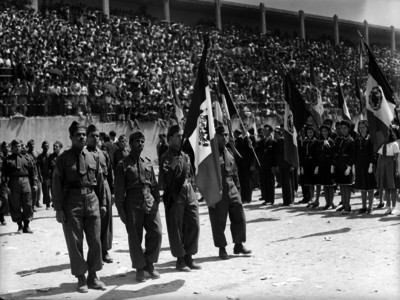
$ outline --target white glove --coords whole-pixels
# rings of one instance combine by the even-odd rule
[[[300,173],[303,174],[304,174],[304,168],[302,167],[300,167]]]
[[[317,166],[314,171],[314,174],[317,175],[319,170],[319,169]]]
[[[331,166],[331,174],[334,174],[335,170],[335,167],[333,166]]]
[[[370,164],[368,169],[368,173],[370,174],[373,173],[373,164]]]
[[[349,176],[351,172],[351,168],[352,167],[348,166],[344,174],[345,176]]]

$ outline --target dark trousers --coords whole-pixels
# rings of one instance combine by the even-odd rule
[[[275,192],[275,176],[273,171],[272,168],[268,168],[264,167],[260,172],[261,175],[260,178],[261,193],[262,197],[265,201],[266,202],[274,204]]]
[[[246,167],[242,167],[238,170],[239,174],[239,179],[241,191],[241,199],[243,203],[247,203],[251,202],[252,198],[252,180],[251,175],[250,166]]]
[[[66,220],[63,224],[63,228],[69,254],[71,269],[71,273],[76,276],[86,273],[86,271],[92,272],[97,271],[102,269],[102,258],[100,236],[100,216],[99,201],[94,192],[84,196],[80,195],[72,195],[67,191],[63,209],[65,214]],[[86,239],[88,246],[87,260],[85,260],[83,252],[83,236],[85,232]]]
[[[159,210],[155,213],[145,213],[143,209],[126,207],[128,239],[131,260],[132,262],[132,268],[140,269],[146,266],[147,262],[156,263],[158,259],[161,248],[162,234],[162,225]],[[146,230],[145,241],[145,251],[144,253],[141,245],[143,237],[143,229]]]
[[[42,184],[43,202],[46,206],[50,206],[51,200],[50,196],[51,182],[49,186],[45,180],[44,181]]]
[[[112,213],[111,192],[107,181],[104,181],[104,184],[107,202],[107,211],[105,215],[101,218],[101,232],[100,236],[102,248],[102,252],[104,253],[112,248],[113,234],[113,222]]]
[[[8,201],[9,195],[9,190],[6,185],[4,185],[0,184],[0,221],[3,222],[4,222],[4,215],[8,213],[9,209]]]
[[[38,181],[36,182],[37,188],[36,192],[32,192],[32,206],[39,206],[40,204],[40,198],[42,190],[42,184]]]
[[[280,167],[281,178],[282,190],[283,204],[285,205],[289,205],[293,203],[294,201],[294,192],[295,188],[294,175],[294,171],[291,171],[289,167]]]
[[[170,247],[172,256],[177,257],[182,257],[185,255],[195,255],[198,251],[198,244],[200,229],[199,221],[198,202],[196,201],[188,203],[186,199],[182,201],[174,201],[171,206],[167,209],[165,214]]]
[[[28,177],[21,177],[17,178],[12,178],[9,184],[10,191],[9,200],[9,209],[12,221],[15,222],[30,221],[33,219],[32,198],[31,188],[30,183]]]
[[[230,221],[230,229],[232,237],[233,243],[241,243],[246,241],[246,220],[243,208],[243,206],[238,193],[231,193],[225,192],[226,187],[224,187],[223,196],[222,200],[216,203],[215,207],[209,207],[209,213],[214,243],[215,247],[224,247],[228,244],[224,233],[225,231],[227,220],[228,214]],[[228,191],[233,188],[236,189],[233,182],[230,183]],[[227,196],[230,194],[232,197]]]

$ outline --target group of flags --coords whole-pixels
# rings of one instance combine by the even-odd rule
[[[209,41],[206,37],[204,47],[198,69],[189,111],[185,125],[183,139],[189,141],[194,153],[195,180],[199,190],[209,207],[222,199],[222,186],[218,147],[215,129],[215,124],[221,124],[228,128],[232,150],[239,155],[234,146],[233,139],[231,118],[238,116],[242,127],[245,128],[233,101],[221,71],[218,66],[218,84],[216,88],[219,101],[212,103],[207,75],[206,60]],[[311,118],[318,127],[322,124],[323,108],[322,98],[312,64],[310,64],[310,81],[312,98],[310,105],[306,103],[296,86],[289,72],[284,75],[284,96],[285,102],[284,125],[284,159],[295,168],[299,166],[297,134]],[[363,41],[368,52],[369,58],[369,73],[366,92],[366,107],[370,133],[376,151],[388,140],[390,124],[394,118],[394,111],[395,105],[394,94],[367,44]],[[171,87],[177,123],[182,122],[183,112],[176,91],[175,83],[171,77]],[[338,103],[343,112],[343,118],[351,120],[339,79],[337,80]],[[355,80],[356,97],[360,103],[361,111],[363,110],[360,90],[357,77]]]

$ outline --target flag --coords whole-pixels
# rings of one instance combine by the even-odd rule
[[[314,63],[310,62],[310,75],[311,101],[311,112],[313,116],[313,119],[316,124],[317,128],[318,127],[322,125],[322,118],[324,111],[324,109],[322,101],[321,93],[318,87],[318,83],[315,74],[313,64]]]
[[[361,95],[362,94],[360,89],[358,79],[356,75],[355,77],[355,95],[356,99],[358,102],[360,107],[360,111],[361,119],[363,119],[363,105]]]
[[[295,86],[289,74],[286,74],[284,80],[285,111],[284,120],[284,129],[283,133],[284,137],[284,158],[292,167],[298,168],[299,164],[297,140],[297,132],[301,130],[306,123],[308,118],[311,116],[311,112],[308,109],[306,104],[297,88]]]
[[[177,95],[176,90],[175,83],[173,78],[171,78],[171,87],[173,99],[173,103],[175,110],[175,117],[178,124],[180,124],[183,118],[184,117],[182,108],[181,103]]]
[[[345,100],[342,89],[338,78],[337,83],[338,102],[338,106],[342,111],[343,120],[344,119],[350,121],[351,121],[350,113],[349,112],[346,101]]]
[[[380,68],[367,44],[365,44],[368,51],[369,62],[367,86],[366,89],[366,100],[367,118],[368,120],[371,139],[374,145],[374,150],[378,151],[381,146],[388,141],[390,124],[395,117],[394,111],[395,107],[394,93]]]
[[[364,66],[363,55],[363,54],[365,51],[364,44],[362,40],[360,38],[359,48],[358,46],[359,54],[359,66],[360,70],[362,70]]]
[[[222,181],[219,160],[218,144],[216,139],[210,91],[208,84],[206,65],[206,61],[208,42],[206,38],[202,55],[197,72],[197,76],[193,92],[188,116],[184,132],[184,140],[188,139],[190,143],[194,153],[195,180],[199,190],[206,202],[208,206],[212,206],[222,199]]]

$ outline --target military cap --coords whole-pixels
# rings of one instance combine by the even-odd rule
[[[319,129],[321,132],[323,128],[327,129],[330,133],[331,131],[331,127],[326,124],[322,124]]]
[[[85,126],[80,123],[76,121],[73,121],[70,127],[69,128],[69,132],[71,136],[77,131],[77,130],[82,129],[86,131],[86,130]]]
[[[216,133],[221,135],[227,132],[227,128],[224,126],[221,125],[216,128]]]
[[[342,120],[340,123],[340,125],[344,126],[343,125],[348,127],[350,130],[351,126],[351,122],[347,120]]]
[[[175,134],[181,131],[182,129],[180,125],[173,125],[169,127],[167,135],[168,138],[173,136]]]
[[[17,145],[21,143],[20,142],[19,140],[12,140],[11,145],[12,147]]]
[[[42,147],[47,143],[48,145],[48,141],[46,140],[44,140],[41,145]]]
[[[137,132],[132,133],[129,138],[129,141],[132,141],[138,139],[145,139],[145,138],[144,134],[140,131],[135,131]]]
[[[32,139],[28,141],[27,144],[28,145],[33,145],[34,144],[34,140]]]
[[[88,126],[86,130],[86,133],[89,134],[93,132],[99,131],[97,127],[93,124],[92,124]]]

